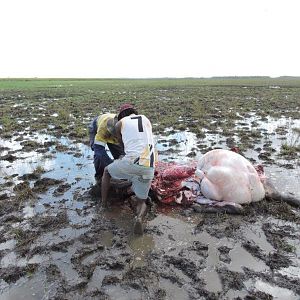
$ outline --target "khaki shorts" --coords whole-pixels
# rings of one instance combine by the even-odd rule
[[[152,180],[154,177],[154,168],[147,167],[141,166],[137,164],[133,164],[131,161],[119,159],[107,166],[108,173],[109,171],[110,176],[116,179],[126,179],[132,182],[132,189],[136,196],[141,199],[147,199],[148,195],[151,185]]]

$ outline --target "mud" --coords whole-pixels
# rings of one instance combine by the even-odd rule
[[[56,109],[57,98],[52,98],[45,92],[39,92],[29,101],[13,94],[1,100],[10,105],[17,103],[21,105],[14,108],[28,128],[16,122],[17,132],[1,132],[0,163],[0,266],[0,299],[212,299],[300,299],[300,210],[280,201],[266,200],[245,206],[243,215],[213,214],[195,213],[192,209],[154,203],[149,209],[144,236],[135,236],[132,231],[133,223],[133,213],[121,190],[111,193],[110,208],[105,211],[98,207],[101,198],[99,189],[94,188],[93,154],[80,132],[73,131],[69,134],[64,124],[57,124],[56,119],[64,117],[71,123],[77,119]],[[157,130],[155,136],[160,159],[168,161],[185,161],[199,157],[212,148],[228,148],[238,145],[245,156],[255,163],[263,163],[267,174],[281,192],[300,197],[299,186],[299,153],[296,146],[294,132],[300,125],[293,110],[290,116],[270,116],[260,107],[255,114],[251,109],[232,120],[233,135],[223,122],[224,114],[217,111],[220,104],[216,99],[216,112],[208,112],[212,121],[206,130],[197,128],[196,116],[190,115],[186,119],[178,118],[183,128],[172,128],[170,122],[164,131]],[[45,129],[33,130],[32,116],[24,114],[24,106],[32,110],[48,125]],[[282,149],[282,140],[293,147]],[[90,120],[91,112],[86,119],[86,123]],[[162,111],[168,112],[167,108],[161,107]],[[280,103],[278,110],[284,111]],[[292,89],[288,95],[296,92]]]

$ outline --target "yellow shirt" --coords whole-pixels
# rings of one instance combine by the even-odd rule
[[[97,121],[97,132],[95,136],[94,144],[96,144],[104,146],[108,143],[114,144],[118,144],[118,142],[117,138],[110,134],[107,129],[107,123],[108,119],[116,117],[115,116],[115,114],[107,113],[100,116]]]

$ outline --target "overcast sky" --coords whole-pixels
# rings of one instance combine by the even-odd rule
[[[275,77],[287,75],[300,77],[300,0],[114,0],[0,0],[0,77],[96,77],[100,78],[115,77],[198,77],[263,75]]]

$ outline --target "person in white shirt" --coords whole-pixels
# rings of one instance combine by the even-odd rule
[[[102,206],[107,208],[107,201],[111,178],[118,179],[128,179],[132,184],[131,189],[135,195],[135,199],[137,203],[136,210],[136,218],[134,228],[134,232],[137,234],[143,234],[143,218],[147,207],[146,202],[151,185],[151,182],[154,177],[155,153],[153,136],[151,123],[147,117],[138,113],[132,104],[123,104],[120,108],[118,116],[118,121],[115,126],[116,136],[123,147],[125,154],[121,159],[116,160],[105,168],[102,179],[101,196],[102,194]]]

